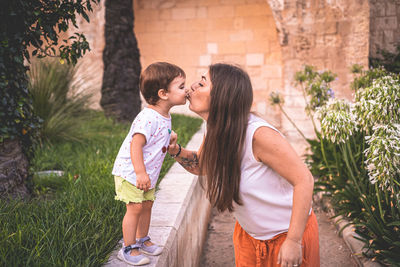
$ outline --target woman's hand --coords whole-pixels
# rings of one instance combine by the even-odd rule
[[[283,267],[293,267],[300,266],[302,262],[302,247],[300,242],[297,242],[291,239],[286,238],[281,247],[278,256],[278,260],[277,264],[279,264]]]
[[[149,176],[146,172],[135,175],[137,176],[136,177],[136,187],[144,191],[148,191],[149,190],[151,186],[151,182]]]

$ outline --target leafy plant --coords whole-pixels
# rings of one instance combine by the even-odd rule
[[[337,216],[341,215],[350,220],[348,225],[353,224],[356,228],[357,238],[363,241],[367,250],[366,255],[385,264],[397,265],[400,261],[400,132],[400,81],[399,76],[388,72],[382,67],[374,69],[363,70],[362,66],[356,65],[351,68],[355,78],[351,86],[355,93],[355,103],[344,100],[334,99],[334,93],[329,91],[329,83],[335,76],[329,72],[317,72],[311,67],[306,66],[303,71],[296,73],[296,82],[301,88],[306,104],[306,113],[312,120],[317,139],[313,140],[306,139],[293,121],[288,118],[309,144],[311,153],[307,155],[307,162],[312,172],[317,178],[315,191],[323,191],[325,195],[330,197],[335,209]],[[282,107],[283,100],[279,94],[273,93],[271,97],[271,102],[278,105],[287,117]],[[322,130],[317,129],[314,119],[319,119]]]
[[[352,103],[336,100],[319,109],[322,135],[336,147],[334,155],[341,154],[340,160],[334,159],[337,165],[335,169],[339,174],[335,177],[321,177],[319,184],[325,186],[322,190],[330,192],[338,214],[349,217],[356,227],[356,231],[370,253],[368,255],[379,261],[389,264],[394,264],[400,262],[400,203],[400,86],[400,81],[398,76],[379,70],[367,72],[365,77],[358,78],[367,81],[366,88],[359,87],[355,94],[356,103]],[[374,76],[378,73],[383,76],[369,80],[371,72]],[[335,185],[334,189],[327,185]]]
[[[114,199],[115,193],[113,179],[111,174],[113,163],[122,142],[129,129],[129,125],[116,123],[106,118],[103,113],[93,111],[92,119],[78,129],[79,132],[90,130],[95,136],[86,137],[83,143],[60,141],[51,146],[44,144],[41,148],[36,150],[32,166],[34,171],[39,171],[51,169],[64,170],[64,177],[33,177],[36,197],[28,201],[8,201],[0,200],[0,266],[100,266],[106,262],[110,254],[122,236],[121,224],[125,209],[125,204]],[[173,114],[172,118],[173,130],[177,132],[181,143],[185,145],[202,124],[201,120]],[[166,173],[171,165],[172,161],[162,166],[162,176]]]
[[[80,141],[83,137],[82,133],[77,131],[81,124],[88,120],[90,114],[87,108],[91,95],[85,92],[86,88],[82,87],[82,83],[77,83],[73,84],[74,77],[76,73],[76,69],[73,65],[62,64],[54,60],[34,60],[29,71],[29,91],[32,97],[32,104],[34,113],[42,120],[39,137],[41,142],[53,142],[62,139]]]
[[[379,68],[383,67],[388,71],[394,73],[400,74],[400,45],[397,45],[396,53],[392,53],[384,50],[379,50],[378,52],[378,56],[376,57],[371,57],[369,58],[370,64],[371,67],[375,68]]]
[[[315,133],[319,138],[319,132],[316,125],[315,120],[315,112],[317,108],[323,106],[329,99],[334,97],[334,93],[330,86],[330,83],[335,80],[336,75],[330,71],[326,71],[320,72],[316,71],[313,66],[306,65],[302,71],[298,71],[295,75],[295,79],[296,85],[300,87],[306,105],[305,110],[307,115],[310,119],[313,125]],[[292,124],[303,138],[308,142],[309,141],[295,123],[286,112],[283,107],[284,100],[279,92],[272,92],[270,95],[270,101],[272,105],[277,105],[285,116]]]
[[[26,1],[16,0],[2,3],[0,16],[5,23],[1,23],[0,34],[1,38],[0,49],[0,97],[1,101],[0,110],[0,119],[2,123],[0,130],[0,143],[6,139],[20,138],[24,144],[26,152],[30,151],[32,139],[35,139],[35,130],[38,124],[37,120],[33,115],[31,97],[27,89],[28,82],[26,74],[28,67],[24,67],[24,58],[29,60],[30,56],[27,49],[30,45],[33,49],[32,54],[40,57],[49,56],[59,56],[63,60],[74,63],[89,49],[89,45],[84,36],[78,33],[68,39],[61,39],[59,34],[68,30],[70,22],[77,29],[76,16],[80,15],[89,22],[88,12],[92,11],[92,3],[98,3],[98,0],[89,0],[84,2],[80,0],[62,1],[53,1],[50,5],[47,1],[33,0]],[[59,46],[60,40],[64,43]]]

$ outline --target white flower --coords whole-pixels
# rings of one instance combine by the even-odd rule
[[[321,131],[324,136],[329,139],[334,143],[341,142],[345,143],[349,138],[357,129],[357,123],[353,112],[353,108],[351,103],[343,99],[330,99],[326,105],[322,107],[317,109],[317,116],[319,117],[321,124]]]
[[[386,125],[378,125],[374,126],[372,135],[366,141],[369,147],[364,152],[366,159],[367,168],[371,183],[379,182],[379,186],[390,187],[390,180],[400,177],[400,124],[390,124]]]
[[[400,123],[400,82],[391,76],[384,76],[386,77],[379,78],[373,81],[372,86],[356,92],[356,101],[355,108],[358,119],[358,123],[365,131],[369,132],[374,125],[379,124]]]

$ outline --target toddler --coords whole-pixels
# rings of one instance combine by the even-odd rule
[[[140,90],[148,106],[141,111],[134,120],[116,158],[112,173],[115,179],[116,199],[126,203],[126,212],[122,224],[124,244],[117,257],[128,264],[137,265],[144,265],[150,262],[149,258],[142,254],[158,255],[162,252],[162,248],[151,242],[148,232],[150,223],[152,206],[155,199],[155,188],[166,152],[169,144],[171,131],[171,118],[169,111],[174,105],[182,105],[186,103],[185,72],[177,66],[166,62],[157,62],[148,66],[142,73],[140,77]]]

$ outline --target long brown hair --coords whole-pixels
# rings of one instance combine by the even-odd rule
[[[237,66],[219,63],[209,66],[209,72],[212,86],[210,94],[210,102],[209,113],[207,121],[207,132],[200,158],[200,173],[206,175],[206,188],[207,196],[211,203],[220,211],[228,210],[233,212],[233,201],[240,205],[239,189],[241,174],[241,166],[242,154],[250,111],[253,100],[253,93],[250,79],[247,73]]]

